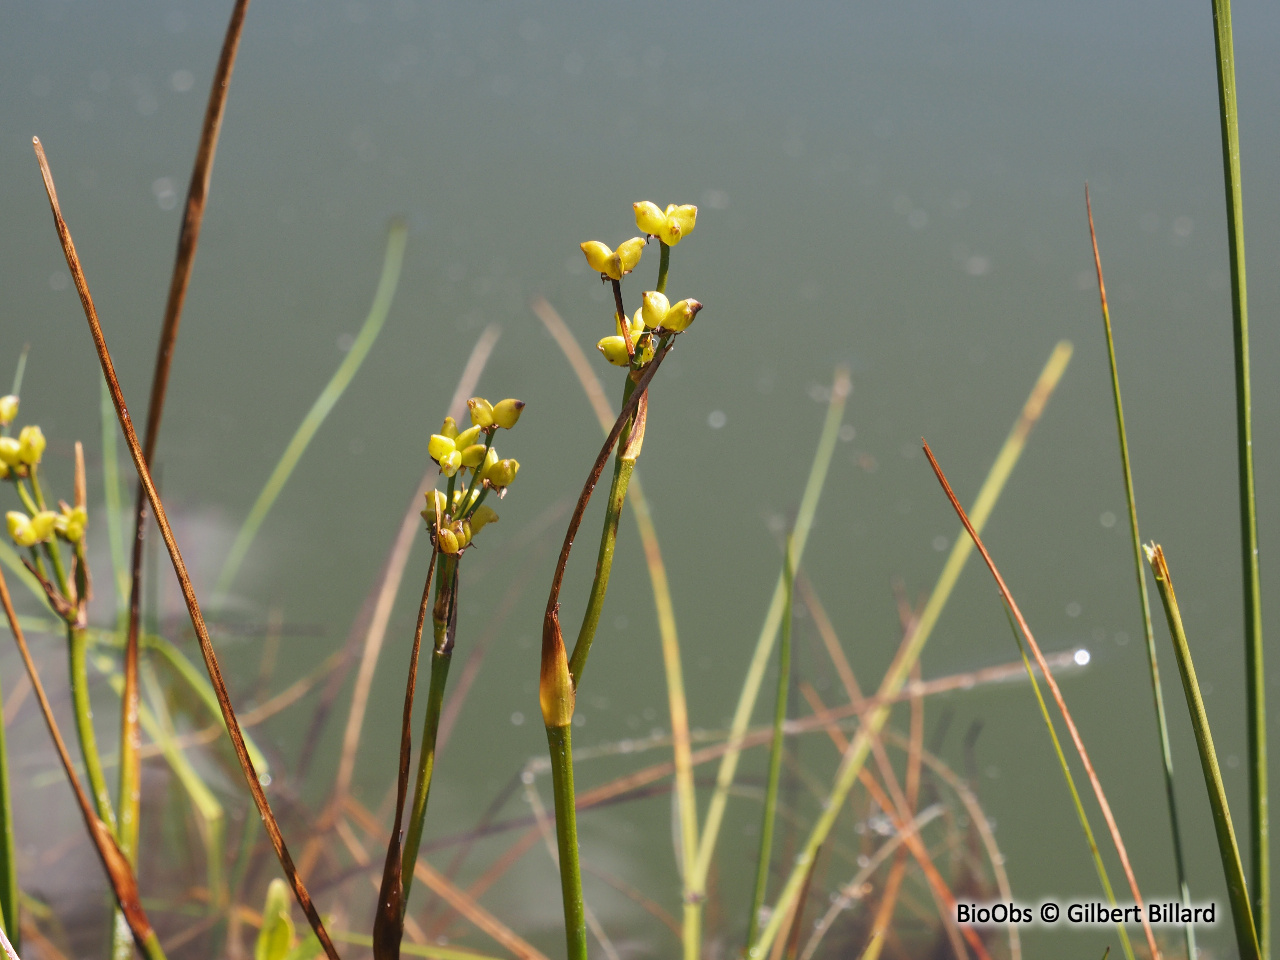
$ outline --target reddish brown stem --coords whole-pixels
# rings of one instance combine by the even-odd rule
[[[248,753],[189,574],[154,484],[122,393],[81,264],[59,206],[52,174],[39,139],[33,141],[60,242],[81,301],[107,385],[136,470],[169,553],[229,735],[248,786],[283,869],[297,899],[330,960],[339,960],[339,956],[297,871]]]

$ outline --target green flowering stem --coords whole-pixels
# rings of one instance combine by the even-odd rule
[[[655,291],[665,295],[670,263],[670,246],[659,239],[660,249],[660,259],[658,276]]]
[[[627,491],[643,441],[647,408],[646,397],[641,397],[634,416],[629,419],[619,436],[615,467],[599,547],[595,574],[578,636],[569,663],[569,668],[576,689],[580,681],[598,626],[610,578],[616,547],[618,527]],[[624,408],[631,399],[637,382],[629,375],[625,382],[622,404]]]
[[[80,744],[91,794],[98,814],[113,836],[117,834],[118,828],[98,749],[92,717],[92,707],[88,689],[87,660],[88,635],[85,628],[68,624],[68,630],[70,682],[77,733]]]
[[[472,478],[460,502],[464,505],[467,504],[481,478],[481,474],[484,470],[484,463],[493,444],[494,437],[497,429],[486,431],[484,458],[473,470]],[[452,510],[452,491],[450,491],[447,509]]]
[[[433,645],[429,686],[414,796],[402,858],[402,912],[406,908],[423,831],[435,761],[437,735],[456,633],[458,560],[457,556],[444,555],[436,573],[436,592],[433,610]]]
[[[546,727],[551,763],[559,863],[562,886],[568,960],[588,960],[586,920],[579,859],[570,725]]]

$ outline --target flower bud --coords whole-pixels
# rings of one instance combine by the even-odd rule
[[[483,476],[493,487],[501,489],[509,485],[515,477],[520,465],[513,459],[504,459],[494,463],[485,470]]]
[[[566,727],[571,723],[576,703],[576,693],[568,664],[567,654],[558,622],[553,612],[544,620],[539,683],[539,702],[546,727]]]
[[[436,434],[431,436],[428,445],[428,452],[430,457],[438,463],[442,461],[443,458],[457,449],[456,445],[453,439],[443,434]]]
[[[490,507],[486,504],[482,504],[475,510],[470,519],[471,530],[473,538],[482,528],[488,524],[499,520],[498,514]]]
[[[673,333],[678,333],[687,329],[703,305],[695,300],[687,299],[679,302],[671,307],[664,318],[663,327]]]
[[[440,552],[451,555],[455,555],[460,552],[460,547],[456,535],[451,528],[446,527],[437,531],[436,540],[437,546]]]
[[[19,407],[19,397],[15,395],[0,396],[0,426],[8,426],[16,417]]]
[[[468,400],[468,404],[472,424],[483,429],[489,429],[494,425],[493,407],[485,398],[475,397]]]
[[[9,466],[17,466],[21,463],[20,456],[20,444],[17,438],[9,437],[0,437],[0,461]]]
[[[647,291],[643,295],[641,311],[643,316],[645,326],[652,330],[664,325],[665,318],[670,309],[670,304],[667,297],[662,293],[655,291]]]
[[[495,447],[490,446],[485,456],[481,470],[482,478],[486,471],[498,461],[498,454]]]
[[[621,335],[602,338],[596,346],[610,364],[625,367],[630,365],[630,359],[627,353],[625,340]]]
[[[32,425],[23,428],[18,436],[19,448],[18,457],[21,462],[33,466],[38,464],[46,447],[46,440],[39,426]]]
[[[518,421],[526,404],[522,401],[509,398],[501,401],[493,407],[492,413],[494,422],[500,427],[506,429],[511,429]]]
[[[11,537],[19,547],[32,547],[39,541],[32,526],[30,518],[24,513],[17,511],[8,511],[6,516],[8,531]]]
[[[462,466],[462,460],[460,452],[455,450],[443,456],[439,462],[440,472],[447,478],[452,478]]]
[[[445,417],[440,434],[451,440],[455,439],[458,435],[458,429],[455,420],[450,416]]]
[[[454,441],[456,448],[462,450],[471,445],[476,443],[480,436],[482,431],[479,426],[472,426],[458,434]]]

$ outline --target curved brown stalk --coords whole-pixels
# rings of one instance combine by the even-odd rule
[[[27,645],[9,594],[4,576],[0,572],[0,600],[35,694],[88,831],[116,897],[118,903],[139,948],[151,960],[163,960],[158,939],[141,905],[136,878],[130,865],[106,825],[98,816],[78,779],[69,753],[60,732]]]
[[[107,385],[136,470],[154,514],[178,580],[212,685],[245,779],[284,872],[298,901],[330,960],[339,960],[339,956],[295,867],[247,750],[190,577],[153,481],[123,396],[84,274],[70,234],[61,213],[51,172],[39,138],[33,141],[60,242],[81,301]]]
[[[148,466],[154,459],[176,339],[199,238],[226,101],[249,0],[236,0],[228,26],[211,86],[188,191],[153,373],[143,451]],[[120,833],[122,845],[131,862],[135,861],[140,795],[140,739],[138,721],[138,644],[147,496],[139,485],[135,504],[128,623],[125,648],[120,757]]]
[[[1130,861],[1117,824],[1084,744],[1059,688],[1043,655],[1003,578],[964,509],[956,497],[926,441],[923,449],[949,501],[984,559],[1032,652],[1050,689],[1085,769],[1109,830],[1130,887],[1135,904],[1139,906],[1143,929],[1152,959],[1160,956]]]

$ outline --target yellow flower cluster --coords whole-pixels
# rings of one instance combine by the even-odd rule
[[[498,514],[482,502],[491,490],[501,498],[519,470],[518,460],[500,458],[492,442],[497,429],[511,429],[517,423],[525,406],[523,401],[508,399],[492,404],[484,398],[476,397],[468,401],[472,425],[461,432],[452,417],[445,417],[440,433],[432,435],[428,443],[428,452],[449,482],[449,493],[432,490],[427,493],[427,508],[422,513],[441,552],[455,556],[465,549],[482,527],[498,519]],[[469,470],[473,477],[465,490],[455,490],[456,476]]]

